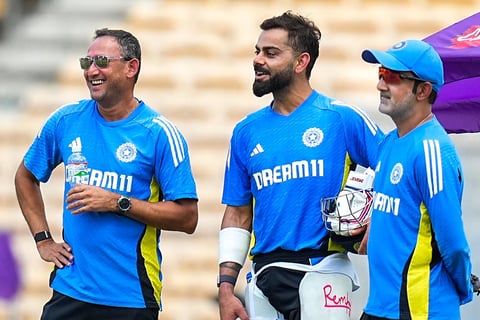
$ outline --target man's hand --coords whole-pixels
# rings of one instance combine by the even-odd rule
[[[53,262],[58,268],[62,268],[65,266],[70,266],[73,262],[73,256],[71,248],[67,243],[57,243],[52,239],[47,239],[49,240],[44,240],[37,243],[37,249],[40,255],[43,260],[49,262]]]
[[[473,286],[473,292],[478,294],[477,295],[477,296],[480,295],[480,280],[476,275],[472,274],[471,275],[471,282]]]
[[[66,200],[67,205],[67,209],[72,211],[72,214],[78,214],[91,211],[97,212],[116,211],[117,205],[117,199],[119,195],[99,187],[88,185],[79,184],[69,190]]]
[[[248,315],[242,303],[239,298],[234,295],[234,289],[233,285],[229,283],[223,282],[220,286],[218,293],[219,304],[220,318],[222,320],[249,320]]]
[[[366,227],[365,233],[361,242],[358,249],[358,254],[361,255],[366,255],[367,253],[367,245],[369,236],[370,224],[368,224],[364,227]]]

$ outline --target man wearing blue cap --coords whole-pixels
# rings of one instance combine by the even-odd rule
[[[396,44],[386,51],[366,50],[362,52],[362,59],[369,63],[380,64],[377,87],[380,93],[379,111],[390,116],[397,127],[386,136],[380,148],[379,161],[377,165],[374,186],[375,196],[367,246],[370,278],[369,297],[361,320],[401,319],[442,319],[447,320],[460,319],[460,305],[470,302],[473,295],[470,280],[471,269],[470,252],[463,225],[461,204],[464,180],[461,164],[453,143],[432,112],[432,106],[443,83],[443,67],[441,59],[430,45],[420,40],[408,40]]]

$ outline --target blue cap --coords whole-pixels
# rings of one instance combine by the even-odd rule
[[[406,40],[396,44],[386,51],[370,50],[364,50],[362,53],[362,59],[369,63],[376,63],[380,64],[386,68],[395,71],[409,71],[415,73],[416,76],[432,83],[433,89],[438,93],[444,82],[443,73],[443,64],[439,55],[431,45],[421,40]]]

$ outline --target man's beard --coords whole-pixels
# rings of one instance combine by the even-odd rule
[[[261,97],[266,94],[280,90],[290,85],[293,77],[292,65],[290,63],[285,69],[275,75],[271,76],[270,80],[264,81],[254,81],[253,86],[253,92],[257,97]]]

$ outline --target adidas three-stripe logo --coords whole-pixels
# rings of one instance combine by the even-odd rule
[[[250,155],[252,157],[260,153],[263,153],[264,151],[263,147],[259,144],[257,144],[254,148]]]
[[[430,198],[431,198],[443,190],[443,179],[442,162],[439,141],[430,139],[423,141],[425,160],[426,170],[427,176],[427,180],[429,188]]]
[[[171,152],[173,163],[176,168],[185,160],[186,156],[186,152],[184,148],[183,143],[182,137],[179,131],[175,125],[170,121],[164,117],[159,116],[152,121],[156,123],[163,128],[167,136]]]

